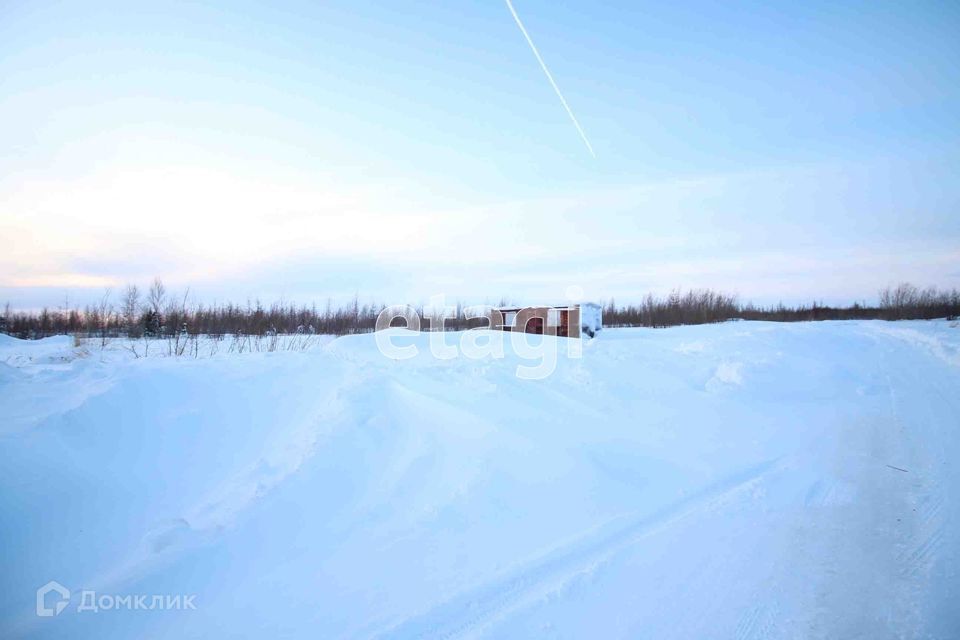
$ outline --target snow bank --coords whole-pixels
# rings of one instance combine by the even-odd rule
[[[603,638],[950,637],[958,627],[958,455],[960,331],[943,322],[777,324],[744,322],[663,330],[607,329],[584,346],[582,359],[558,358],[556,371],[544,380],[518,380],[519,357],[438,360],[430,355],[427,334],[406,336],[421,352],[410,361],[383,358],[370,335],[344,337],[302,352],[220,353],[208,358],[135,358],[122,348],[100,352],[59,340],[0,342],[0,532],[5,558],[0,580],[0,636],[44,638],[183,637],[558,637]],[[78,611],[84,590],[116,595],[193,595],[196,609]],[[71,590],[69,605],[58,616],[37,618],[35,590],[52,579]]]

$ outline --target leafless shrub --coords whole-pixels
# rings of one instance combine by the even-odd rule
[[[132,353],[135,359],[139,359],[140,355],[137,349],[137,342],[132,341],[124,345],[126,349]]]

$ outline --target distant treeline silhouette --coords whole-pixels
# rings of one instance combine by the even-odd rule
[[[809,305],[787,306],[781,304],[765,307],[757,306],[751,303],[740,304],[736,296],[705,289],[683,292],[676,290],[664,297],[650,295],[640,304],[620,306],[611,301],[605,305],[603,312],[604,327],[663,327],[691,324],[703,324],[734,319],[775,321],[779,322],[876,319],[887,320],[950,318],[960,315],[960,293],[957,289],[943,290],[932,287],[921,289],[908,283],[880,290],[876,306],[857,303],[843,307],[836,307],[814,302]]]
[[[94,337],[169,337],[183,334],[218,336],[232,335],[263,336],[282,334],[323,334],[340,335],[374,331],[377,316],[385,305],[361,304],[357,298],[350,304],[336,307],[329,303],[323,308],[276,303],[266,307],[258,301],[241,305],[229,303],[216,305],[188,304],[188,295],[172,296],[157,278],[143,295],[135,285],[126,286],[115,303],[108,291],[96,305],[87,305],[83,309],[63,308],[26,312],[13,310],[7,304],[0,319],[0,332],[29,339],[66,334]],[[684,292],[676,290],[665,296],[648,295],[640,304],[617,305],[612,299],[603,306],[603,322],[605,327],[661,327],[719,322],[734,319],[776,321],[781,322],[862,319],[886,320],[952,318],[960,315],[960,290],[922,289],[906,283],[881,290],[875,306],[857,303],[843,308],[819,304],[763,307],[740,303],[736,296],[705,289]],[[445,320],[445,330],[457,330],[485,325],[483,319],[466,321],[458,312],[457,317]]]

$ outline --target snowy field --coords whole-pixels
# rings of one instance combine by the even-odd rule
[[[732,638],[957,638],[960,627],[960,326],[939,322],[731,323],[657,330],[612,328],[584,345],[582,359],[560,358],[555,373],[543,380],[517,379],[518,358],[437,360],[428,355],[426,335],[405,337],[421,347],[420,356],[403,362],[384,359],[370,334],[318,341],[303,350],[138,358],[120,346],[75,345],[68,337],[28,343],[0,335],[0,638]],[[60,614],[38,618],[36,590],[53,579],[71,592]],[[84,607],[84,591],[103,607]]]

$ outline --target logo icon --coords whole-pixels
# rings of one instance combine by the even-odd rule
[[[66,606],[70,598],[70,591],[62,585],[55,581],[51,581],[38,589],[36,593],[36,614],[40,617],[52,617],[61,613]],[[57,595],[52,608],[47,606],[47,595],[54,591]]]

